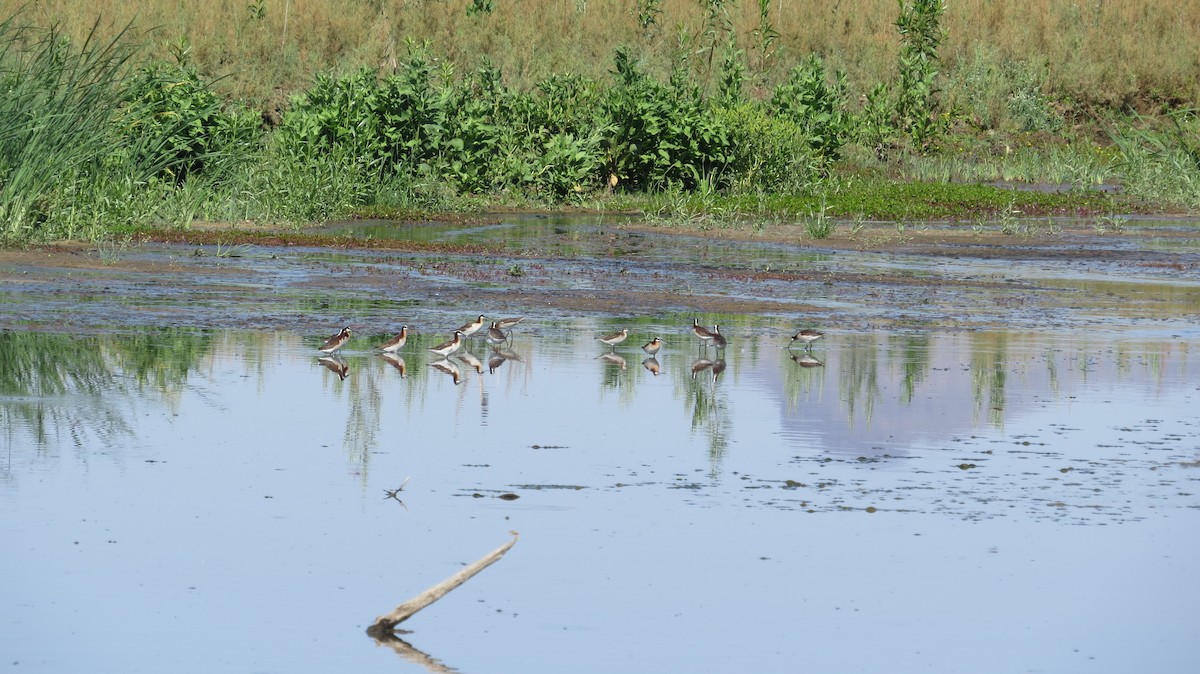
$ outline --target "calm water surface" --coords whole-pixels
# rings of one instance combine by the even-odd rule
[[[0,333],[0,664],[15,672],[530,672],[901,672],[1191,672],[1200,656],[1200,544],[1200,358],[1195,341],[995,332],[904,334],[832,332],[810,350],[788,349],[784,331],[731,318],[727,353],[703,352],[676,319],[641,323],[612,358],[594,336],[620,326],[604,321],[524,321],[506,354],[494,354],[479,340],[448,374],[425,351],[441,334],[415,334],[398,363],[370,352],[381,336],[355,338],[334,363],[317,360],[317,337],[280,333],[163,331],[80,338],[57,334]],[[404,639],[429,660],[402,657],[363,634],[376,617],[510,539],[512,529],[521,539],[503,560],[409,621]],[[657,333],[669,341],[653,363],[637,347]]]

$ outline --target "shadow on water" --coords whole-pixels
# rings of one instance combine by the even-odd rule
[[[487,654],[508,647],[590,671],[729,668],[734,662],[694,640],[717,612],[743,611],[733,638],[759,672],[803,656],[835,669],[850,634],[875,633],[909,665],[946,665],[963,654],[926,655],[975,632],[957,618],[982,601],[992,615],[1019,622],[1032,611],[1049,627],[1017,639],[1039,664],[1068,662],[1056,635],[1090,619],[1053,611],[1092,592],[1095,586],[1043,575],[1048,567],[1103,576],[1120,585],[1190,583],[1196,555],[1174,547],[1170,565],[1137,556],[1155,569],[1150,582],[1123,556],[1144,548],[1142,535],[1176,537],[1200,512],[1195,345],[1176,340],[1104,340],[1008,331],[943,333],[831,331],[809,347],[788,346],[789,327],[758,316],[721,316],[727,349],[701,345],[688,331],[691,316],[669,314],[636,320],[526,319],[503,344],[472,337],[461,351],[441,357],[428,349],[446,340],[444,329],[415,330],[398,354],[375,351],[390,335],[360,333],[332,356],[315,351],[323,337],[266,332],[152,331],[82,338],[50,333],[0,333],[0,419],[3,423],[0,534],[10,545],[0,575],[26,580],[4,593],[11,611],[4,651],[61,671],[120,663],[134,669],[161,669],[185,661],[220,668],[213,655],[162,630],[161,614],[184,614],[242,669],[327,670],[333,665],[392,671],[342,633],[478,554],[475,541],[516,526],[527,536],[509,559],[471,582],[477,601],[447,598],[418,635],[385,643],[415,669],[492,672]],[[55,649],[39,624],[69,601],[72,619],[110,642],[73,651]],[[1107,598],[1174,639],[1188,605],[1145,612],[1132,594]],[[283,614],[307,616],[305,639],[241,636]],[[829,653],[791,645],[797,606]],[[900,615],[915,616],[932,636],[887,633]],[[129,653],[126,633],[148,634],[169,647]],[[902,588],[868,559],[909,568]],[[1086,649],[1116,658],[1122,647],[1088,639]],[[625,327],[630,337],[610,348],[595,338]],[[1086,571],[1072,564],[1082,548],[1097,554]],[[1015,580],[992,587],[977,580],[983,573]],[[641,347],[657,335],[665,344],[651,357]],[[637,646],[650,629],[662,637],[658,645]],[[596,644],[635,644],[629,655]]]

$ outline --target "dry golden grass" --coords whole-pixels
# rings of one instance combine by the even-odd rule
[[[494,15],[467,17],[467,0],[261,0],[262,19],[254,18],[251,8],[260,0],[210,0],[206,2],[95,0],[85,3],[74,0],[0,0],[5,17],[26,4],[25,19],[41,25],[57,20],[81,37],[99,15],[109,31],[132,21],[152,55],[170,59],[172,45],[190,44],[192,61],[210,75],[228,75],[221,85],[227,94],[264,104],[281,104],[286,95],[306,87],[316,72],[368,65],[388,67],[404,54],[406,39],[428,40],[436,52],[463,69],[474,67],[482,55],[491,58],[511,84],[526,85],[552,72],[575,72],[602,79],[611,68],[613,49],[620,44],[641,44],[651,67],[661,67],[677,48],[680,32],[700,36],[704,14],[698,0],[663,0],[660,31],[649,40],[642,36],[634,14],[635,0],[497,0]],[[1050,92],[1088,104],[1144,106],[1161,102],[1195,104],[1200,98],[1200,68],[1195,37],[1200,34],[1200,0],[949,0],[944,25],[949,33],[942,52],[948,75],[979,53],[980,44],[998,60],[1036,63]],[[894,77],[899,39],[893,25],[898,6],[889,0],[773,0],[771,22],[779,33],[777,66],[766,78],[778,81],[789,67],[811,52],[820,52],[831,66],[845,69],[857,90]],[[750,35],[757,22],[757,2],[745,0],[730,9],[741,46],[750,53]],[[693,41],[693,54],[703,45]]]

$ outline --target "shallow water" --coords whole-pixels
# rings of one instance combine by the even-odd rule
[[[723,355],[698,349],[682,315],[639,319],[614,359],[593,336],[621,327],[611,320],[529,318],[517,327],[505,358],[473,344],[474,359],[452,359],[458,378],[434,367],[426,349],[443,336],[414,334],[399,366],[370,352],[383,335],[356,338],[333,363],[319,362],[319,339],[287,332],[151,330],[83,337],[52,333],[0,332],[0,540],[0,652],[15,671],[423,671],[432,667],[377,646],[362,632],[373,619],[520,533],[520,540],[504,559],[405,624],[411,646],[452,671],[952,671],[1191,672],[1197,657],[1194,620],[1200,568],[1200,364],[1194,339],[1117,333],[829,331],[811,350],[787,349],[788,336],[757,316],[723,316],[731,345]],[[657,333],[668,341],[654,364],[637,347]]]

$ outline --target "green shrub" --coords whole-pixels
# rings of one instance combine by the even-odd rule
[[[793,68],[787,81],[775,89],[771,101],[772,109],[776,114],[797,124],[806,136],[808,145],[815,157],[826,164],[839,159],[841,149],[851,133],[850,118],[845,109],[846,81],[843,73],[836,73],[832,84],[828,81],[823,60],[818,55],[812,55],[805,62]]]
[[[172,179],[177,185],[214,162],[219,166],[221,155],[243,154],[257,143],[261,134],[261,122],[257,115],[243,108],[225,112],[221,100],[190,66],[152,64],[142,68],[125,87],[125,98],[117,118],[129,157],[142,173]]]
[[[909,136],[915,147],[925,148],[945,130],[945,124],[939,117],[938,85],[939,63],[938,48],[946,36],[940,21],[946,10],[944,0],[912,0],[911,5],[904,0],[897,0],[900,12],[895,24],[901,35],[901,50],[899,56],[900,79],[895,107],[898,128]]]
[[[605,171],[616,177],[626,189],[655,191],[675,184],[691,190],[708,176],[724,176],[730,162],[730,142],[727,130],[713,114],[695,88],[668,87],[655,81],[640,70],[626,49],[616,51],[616,84],[608,90],[601,106],[608,129],[602,144],[605,155]]]
[[[729,179],[731,188],[738,192],[792,192],[806,189],[818,177],[820,165],[810,146],[810,136],[802,126],[789,118],[770,115],[765,106],[757,103],[743,103],[739,105],[718,108],[716,112],[722,124],[729,129],[730,149]]]

